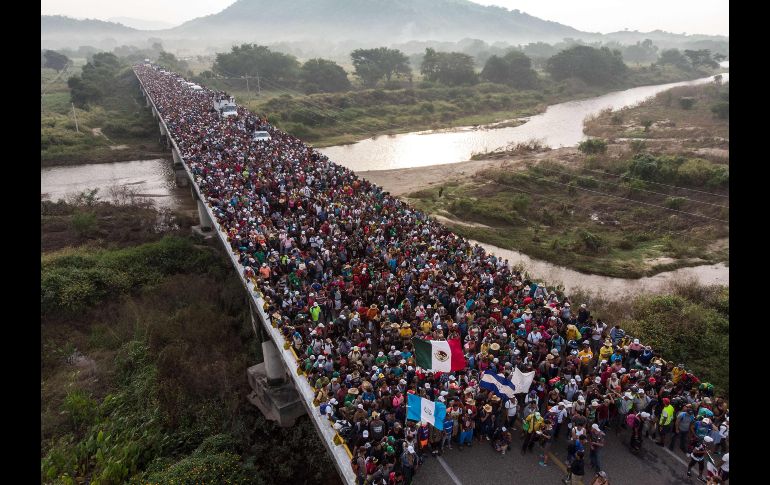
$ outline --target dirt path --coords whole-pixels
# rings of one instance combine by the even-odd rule
[[[569,147],[556,149],[541,153],[524,155],[501,159],[474,160],[457,163],[401,169],[356,172],[359,176],[370,180],[396,196],[406,194],[448,182],[470,179],[476,172],[490,168],[502,168],[550,157],[556,158],[570,156],[576,154],[576,149]]]

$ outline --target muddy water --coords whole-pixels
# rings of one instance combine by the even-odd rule
[[[99,188],[98,197],[102,200],[114,200],[127,192],[151,201],[159,208],[164,208],[188,210],[195,208],[191,195],[190,188],[178,188],[175,183],[174,172],[169,160],[157,159],[110,163],[89,164],[73,166],[50,167],[41,169],[41,196],[51,200],[65,199],[88,189]]]
[[[512,143],[538,139],[551,148],[576,145],[585,138],[583,131],[584,119],[607,108],[616,109],[636,104],[658,93],[677,86],[695,85],[714,81],[713,76],[695,80],[634,88],[584,100],[572,101],[549,106],[544,113],[530,117],[528,121],[520,126],[495,129],[464,127],[436,132],[415,132],[398,135],[370,138],[351,145],[337,146],[319,149],[334,162],[356,171],[383,170],[455,163],[469,160],[474,153],[488,152]],[[721,75],[725,82],[729,81],[729,72]]]
[[[665,292],[670,281],[688,280],[693,278],[702,284],[709,285],[714,284],[729,285],[729,267],[722,263],[711,265],[704,265],[674,270],[638,279],[627,279],[580,273],[574,270],[532,258],[522,253],[471,240],[485,248],[487,252],[508,260],[509,264],[516,265],[521,264],[533,279],[541,279],[551,284],[563,284],[568,294],[578,288],[595,293],[595,289],[600,289],[602,296],[616,298],[643,293],[658,293]]]

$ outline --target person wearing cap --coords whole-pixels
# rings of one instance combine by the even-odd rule
[[[512,436],[508,428],[503,426],[496,430],[493,439],[493,444],[495,451],[500,452],[503,456],[509,450],[512,442]]]
[[[671,429],[673,425],[675,411],[670,399],[666,397],[662,399],[663,408],[660,412],[658,423],[658,431],[660,435],[659,440],[655,443],[661,446],[665,446],[665,438],[667,434]]]
[[[470,448],[472,445],[472,440],[475,427],[475,418],[473,409],[468,408],[462,415],[460,422],[460,432],[458,438],[458,450],[462,451],[462,445],[465,444]]]
[[[707,446],[713,441],[710,436],[706,436],[702,442],[697,443],[690,454],[690,461],[687,467],[687,476],[692,477],[692,467],[697,464],[699,469],[699,473],[697,478],[701,481],[706,481],[703,479],[704,461],[707,450]]]
[[[589,440],[590,444],[589,459],[591,468],[597,471],[601,471],[602,469],[600,461],[600,453],[605,444],[605,433],[600,428],[598,424],[593,423],[589,431]]]
[[[418,465],[418,458],[412,445],[408,445],[400,457],[401,470],[404,476],[404,484],[409,485],[411,484]]]
[[[548,467],[549,450],[553,441],[553,423],[551,419],[544,419],[542,427],[535,432],[541,449],[538,464],[544,467]]]

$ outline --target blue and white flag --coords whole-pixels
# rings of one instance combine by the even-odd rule
[[[479,387],[489,390],[493,392],[504,401],[514,398],[516,386],[509,380],[498,374],[488,371],[484,371],[479,383]]]
[[[439,430],[443,430],[443,424],[446,414],[446,406],[442,403],[429,400],[410,393],[408,394],[407,411],[407,419],[415,421],[424,421],[431,424]]]

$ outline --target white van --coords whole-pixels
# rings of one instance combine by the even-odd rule
[[[257,141],[258,142],[263,141],[267,141],[271,140],[271,138],[270,134],[266,131],[255,131],[253,138],[253,141]]]

